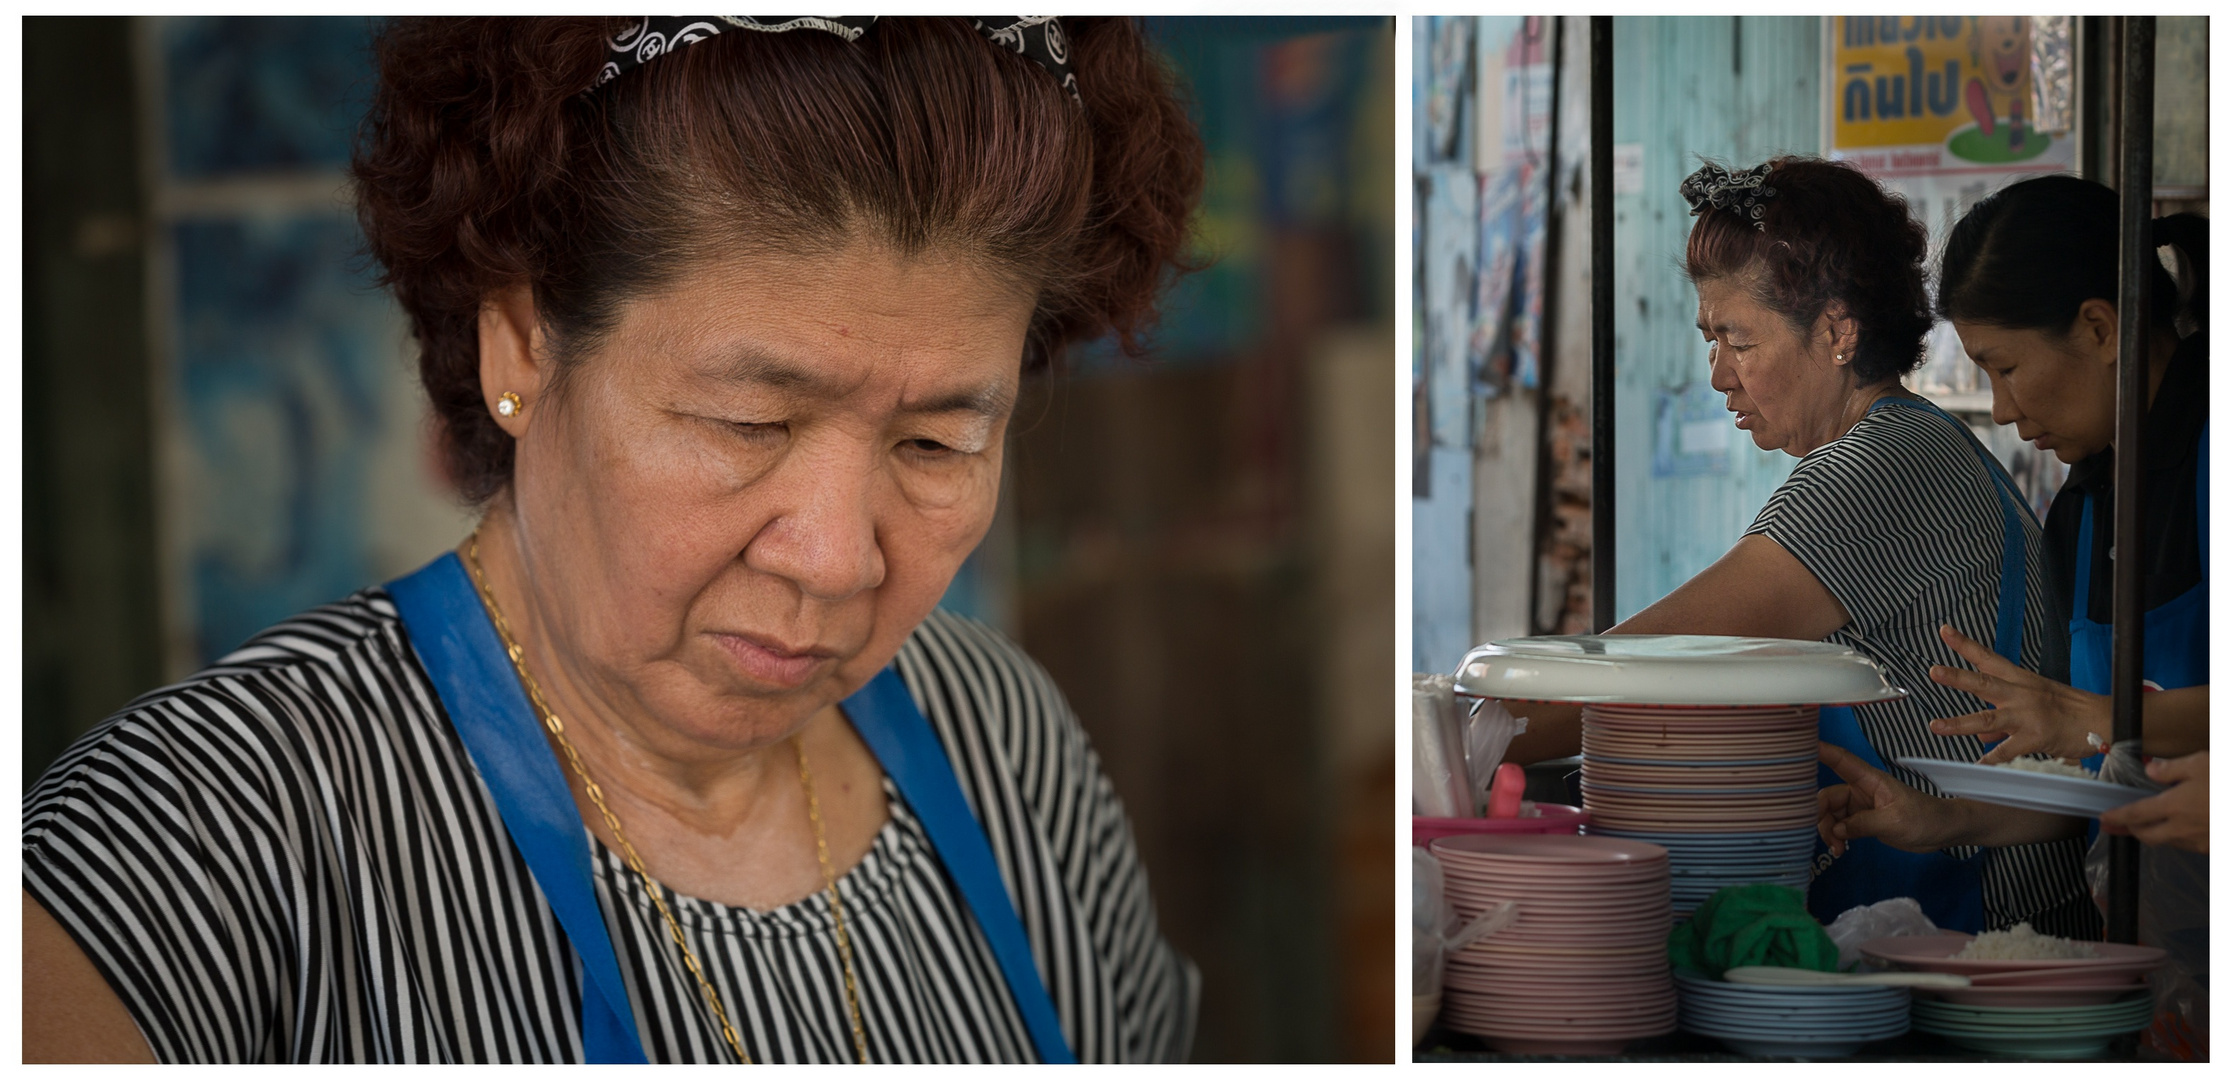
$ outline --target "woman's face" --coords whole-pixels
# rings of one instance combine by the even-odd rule
[[[2100,331],[2086,319],[2078,319],[2064,337],[2035,329],[2012,329],[1961,320],[1952,323],[1971,359],[1989,375],[1993,398],[1992,418],[1998,425],[2013,425],[2019,437],[2053,453],[2070,465],[2108,448],[2113,442],[2117,388],[2110,333]]]
[[[1810,331],[1799,331],[1789,320],[1760,304],[1739,279],[1713,278],[1698,284],[1698,328],[1709,345],[1710,385],[1724,394],[1737,428],[1748,431],[1757,447],[1802,457],[1841,434],[1846,408],[1855,385],[1848,364],[1835,360],[1829,319],[1818,320]]]
[[[860,241],[829,255],[803,258],[751,256],[697,271],[666,292],[628,304],[607,340],[566,373],[559,389],[527,407],[513,483],[520,551],[544,639],[580,690],[621,715],[642,716],[712,748],[741,749],[779,739],[874,676],[934,605],[991,522],[1033,296],[969,261],[932,254],[908,258]]]

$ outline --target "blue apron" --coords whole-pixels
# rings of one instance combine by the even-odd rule
[[[2162,1014],[2189,1024],[2201,1046],[2211,1022],[2207,1014],[2209,878],[2207,856],[2163,846],[2144,846],[2141,851],[2139,941],[2167,949],[2168,965],[2151,976]],[[2172,689],[2209,684],[2207,579],[2210,575],[2208,427],[2200,431],[2196,493],[2201,573],[2199,583],[2172,600],[2144,613],[2143,677],[2148,689]],[[2111,573],[2111,554],[2094,552],[2094,500],[2085,500],[2080,526],[2070,627],[2072,686],[2102,696],[2112,694],[2113,626],[2089,619],[2088,590],[2094,565]],[[2089,840],[2099,842],[2097,822],[2090,822]]]
[[[2160,690],[2208,685],[2208,587],[2203,573],[2199,583],[2176,598],[2144,613],[2143,679]],[[2080,524],[2072,613],[2069,625],[2072,686],[2101,696],[2112,694],[2112,624],[2094,622],[2089,616],[2088,592],[2093,565],[2101,565],[2111,574],[2110,555],[2093,552],[2095,499],[2084,499]],[[2207,429],[2202,430],[2198,446],[2197,506],[2201,565],[2209,565]]]
[[[1944,852],[1916,853],[1902,851],[1869,837],[1855,839],[1814,878],[1808,892],[1808,910],[1825,924],[1850,908],[1900,896],[1912,896],[1938,928],[1978,934],[1986,929],[1982,882],[1986,850],[1964,860]],[[1987,466],[2005,525],[1999,605],[1993,640],[1994,650],[2016,665],[2020,659],[2026,603],[2026,558],[2020,513],[2029,512],[2014,483],[1970,431],[1932,403],[1919,399],[1883,398],[1867,411],[1889,404],[1925,409],[1947,419],[1974,447]],[[1838,706],[1820,709],[1819,738],[1849,751],[1886,775],[1891,769],[1864,735],[1851,708]],[[1821,788],[1843,782],[1823,764],[1817,772]],[[1816,858],[1825,858],[1825,845],[1816,838]]]
[[[462,564],[452,551],[414,573],[387,585],[416,652],[519,850],[572,946],[581,974],[582,1042],[588,1063],[645,1063],[646,1057],[594,890],[587,833],[552,749]],[[891,665],[840,706],[911,807],[990,947],[1041,1060],[1052,1064],[1074,1061],[987,840],[960,789],[941,742]]]

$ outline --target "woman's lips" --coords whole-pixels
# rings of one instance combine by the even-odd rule
[[[832,659],[832,651],[820,648],[795,649],[771,642],[729,633],[711,633],[711,637],[731,656],[743,673],[761,682],[784,689],[800,686]]]
[[[1752,413],[1736,410],[1732,410],[1734,415],[1734,426],[1740,430],[1749,430],[1751,426],[1753,415]]]

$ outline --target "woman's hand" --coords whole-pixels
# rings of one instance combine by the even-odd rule
[[[1819,760],[1846,782],[1818,791],[1818,831],[1832,854],[1841,856],[1851,839],[1870,836],[1901,850],[1922,853],[1953,846],[1959,802],[1939,799],[1910,788],[1846,750],[1823,742],[1818,745]]]
[[[2209,752],[2200,752],[2182,758],[2152,760],[2146,770],[2153,779],[2173,785],[2156,795],[2110,810],[2099,819],[2103,831],[2116,835],[2132,835],[2147,845],[2168,845],[2203,854],[2209,851]]]
[[[2090,733],[2108,741],[2111,730],[2110,698],[2056,682],[2016,665],[1946,625],[1939,632],[1946,645],[1974,666],[1973,671],[1943,666],[1930,667],[1929,678],[1938,684],[1970,693],[1992,704],[1995,709],[1931,721],[1931,730],[1940,735],[1976,735],[1986,741],[2003,736],[2006,740],[1979,759],[1983,764],[1998,764],[2035,752],[2073,762],[2096,752],[2088,740]]]

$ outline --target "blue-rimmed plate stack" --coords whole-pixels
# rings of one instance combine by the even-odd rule
[[[1679,968],[1673,973],[1680,1003],[1680,1024],[1684,1030],[1718,1039],[1736,1051],[1755,1057],[1827,1058],[1850,1056],[1864,1044],[1902,1035],[1912,1027],[1910,991],[1898,986],[1783,986],[1742,984],[1711,980],[1699,973]]]
[[[2108,1004],[2023,1008],[1962,1005],[1940,1000],[1918,1000],[1911,1007],[1914,1027],[1970,1049],[2024,1058],[2069,1060],[2103,1057],[2114,1038],[2144,1030],[2153,1022],[2155,1000],[2147,990]]]
[[[1808,885],[1816,833],[1809,827],[1766,833],[1708,835],[1590,827],[1591,833],[1665,846],[1670,851],[1672,905],[1677,920],[1691,915],[1714,891],[1727,886],[1756,883],[1776,884],[1802,892]]]
[[[1814,847],[1817,709],[1809,707],[1723,707],[1591,705],[1584,708],[1582,798],[1593,819],[1589,832],[1661,845],[1671,852],[1673,906],[1677,916],[1687,916],[1718,888],[1751,883],[1775,884],[1801,891],[1808,885]]]

